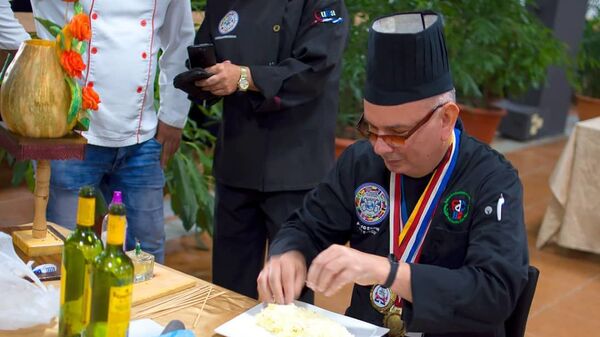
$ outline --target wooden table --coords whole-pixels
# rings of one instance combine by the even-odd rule
[[[176,319],[181,320],[187,328],[193,330],[198,337],[213,336],[221,336],[213,332],[215,328],[257,304],[255,300],[196,278],[196,285],[192,288],[142,304],[134,306],[132,310],[132,318],[149,318],[164,326],[170,321]],[[199,291],[208,288],[210,292],[203,300],[190,306],[179,308],[168,314],[157,314],[137,315],[140,309],[173,298],[185,292]],[[57,320],[46,326],[39,326],[35,328],[18,330],[13,332],[0,331],[0,336],[39,337],[56,337],[58,333]],[[32,258],[39,263],[56,263],[60,265],[60,255]],[[67,237],[69,231],[63,228],[57,227],[60,233]],[[59,281],[49,281],[45,284],[60,287]],[[17,253],[26,261],[31,260],[16,248]],[[0,228],[3,232],[9,232],[16,228]],[[167,267],[163,268],[174,271]]]

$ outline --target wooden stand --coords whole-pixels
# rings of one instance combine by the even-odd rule
[[[12,232],[14,244],[26,254],[31,257],[61,253],[63,242],[61,238],[49,229],[48,225],[55,225],[46,221],[46,212],[49,194],[50,172],[50,160],[83,159],[86,142],[85,138],[75,134],[69,135],[63,138],[55,139],[42,139],[22,137],[7,130],[4,124],[0,122],[0,147],[4,148],[18,160],[37,160],[36,180],[33,223],[28,224],[32,229]]]

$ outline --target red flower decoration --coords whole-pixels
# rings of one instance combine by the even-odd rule
[[[82,72],[86,67],[80,54],[72,50],[68,50],[61,53],[60,58],[60,62],[63,68],[67,73],[70,77],[74,77],[81,78]]]
[[[94,91],[92,87],[88,86],[82,88],[83,109],[99,110],[98,109],[98,104],[101,102],[98,94]]]
[[[90,21],[89,17],[85,14],[81,13],[81,14],[74,15],[67,27],[73,37],[74,37],[80,41],[89,41],[91,37],[91,28]]]

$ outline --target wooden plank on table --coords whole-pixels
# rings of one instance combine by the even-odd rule
[[[167,296],[192,287],[195,286],[198,280],[192,276],[183,273],[167,267],[155,263],[154,268],[154,277],[150,280],[134,284],[133,292],[132,305],[134,306]]]

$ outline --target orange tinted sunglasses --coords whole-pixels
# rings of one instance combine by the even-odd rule
[[[355,128],[366,138],[374,145],[379,137],[388,145],[393,147],[397,147],[405,144],[409,137],[413,135],[420,128],[429,121],[435,112],[447,104],[449,102],[445,102],[436,106],[422,119],[412,128],[404,135],[390,134],[385,135],[381,135],[374,133],[369,130],[370,126],[368,122],[364,118],[364,114],[360,119]]]

